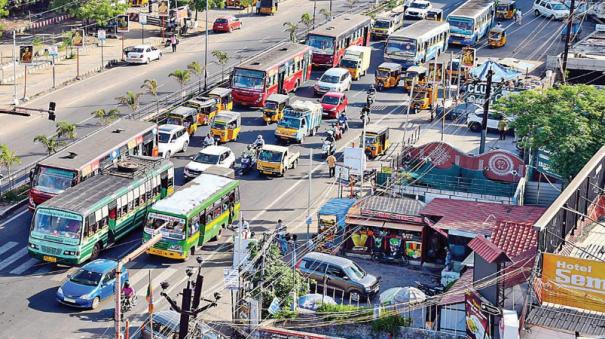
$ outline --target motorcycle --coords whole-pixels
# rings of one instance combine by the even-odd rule
[[[325,139],[324,139],[322,147],[322,153],[325,158],[326,158],[330,155],[335,153],[335,144],[331,140]]]
[[[375,99],[375,92],[373,91],[368,91],[366,101],[367,107],[369,107],[374,103]]]
[[[444,292],[445,288],[441,286],[430,286],[426,284],[424,284],[418,281],[415,281],[416,284],[418,289],[420,290],[428,296],[433,296],[441,294]]]
[[[240,175],[244,175],[249,173],[250,171],[251,170],[255,168],[256,162],[256,153],[249,150],[248,152],[244,152],[241,157],[240,162]]]
[[[398,237],[389,238],[387,244],[388,246],[386,250],[382,245],[382,242],[387,233],[385,232],[379,232],[378,234],[375,239],[375,242],[379,242],[381,246],[375,249],[372,254],[372,260],[383,263],[395,263],[404,266],[408,265],[409,261],[407,257],[402,249],[403,240]],[[381,238],[380,241],[376,238]]]
[[[370,122],[370,120],[369,107],[366,111],[366,107],[363,108],[360,114],[360,119],[364,125],[368,125]]]
[[[342,137],[342,133],[341,129],[339,125],[334,123],[333,122],[332,127],[329,131],[328,129],[328,133],[331,133],[334,137],[335,140],[340,140]]]
[[[130,298],[126,298],[123,294],[121,300],[121,313],[122,317],[123,317],[125,313],[131,311],[136,304],[136,295],[134,295]]]

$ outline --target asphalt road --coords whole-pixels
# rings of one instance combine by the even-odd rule
[[[53,338],[99,338],[113,336],[113,305],[111,301],[104,302],[97,311],[78,311],[60,305],[54,300],[55,291],[68,274],[68,268],[57,267],[30,259],[25,251],[31,215],[26,211],[17,211],[13,217],[0,223],[0,299],[4,301],[4,306],[0,312],[0,337]],[[290,231],[306,234],[305,219],[307,215],[309,186],[311,189],[311,215],[327,199],[336,195],[339,186],[327,177],[327,169],[318,153],[324,133],[306,139],[305,144],[292,146],[294,150],[301,152],[301,160],[297,169],[289,172],[284,178],[265,178],[253,173],[242,177],[241,192],[242,212],[255,232],[273,231],[276,219],[284,219]],[[156,77],[164,86],[163,91],[176,89],[177,84],[165,76],[175,68],[182,68],[193,59],[200,59],[200,43],[185,40],[175,55],[148,66],[121,68],[82,82],[48,97],[43,97],[29,104],[43,106],[52,98],[58,102],[60,114],[69,114],[69,119],[85,125],[91,123],[89,114],[94,108],[110,104],[113,98],[130,89],[137,89],[144,78]],[[210,46],[236,54],[245,48],[249,56],[283,37],[281,22],[298,19],[302,10],[312,10],[312,3],[291,2],[280,5],[280,14],[271,18],[244,18],[245,29],[232,35],[216,35]],[[144,300],[147,272],[151,269],[156,283],[164,280],[170,282],[168,293],[175,297],[186,281],[185,268],[194,264],[193,260],[184,263],[143,255],[128,265],[132,282],[139,295],[139,303],[130,316],[136,325],[144,316]],[[223,290],[223,268],[231,264],[230,236],[226,235],[217,243],[211,243],[203,250],[205,280],[204,295],[210,296],[214,291],[221,291],[224,296],[217,309],[204,315],[209,319],[229,319],[230,311],[229,293]],[[23,149],[31,149],[30,159],[35,158],[36,147],[31,145],[31,138],[42,131],[52,132],[52,126],[41,117],[26,121],[19,119],[0,120],[3,127],[2,142],[10,134],[10,145],[22,145]],[[372,122],[401,128],[407,119],[402,106],[408,98],[399,89],[379,93],[372,114]],[[352,128],[337,145],[340,150],[352,141],[357,142],[360,133],[359,110],[365,99],[365,91],[374,78],[370,74],[354,84],[348,95],[351,102],[348,112]],[[265,126],[258,112],[242,110],[244,130],[239,143],[228,144],[238,156],[259,133],[270,143],[273,139],[274,125]],[[140,244],[141,234],[136,232],[101,255],[106,258],[120,258]],[[201,129],[194,138],[187,153],[174,156],[177,180],[182,180],[182,168],[199,148],[205,129]],[[483,49],[479,53],[513,54],[518,42],[513,34],[507,46],[499,50]],[[295,94],[304,99],[313,100],[311,86],[314,81],[309,81]],[[381,42],[375,42],[371,71],[382,61]],[[518,34],[528,35],[536,25],[545,20],[541,18],[531,22],[526,17],[527,31]],[[450,134],[465,134],[469,131],[463,126],[450,125]],[[158,310],[167,309],[167,303],[162,300],[157,287],[155,291]],[[412,117],[417,120],[426,120],[426,114]],[[264,25],[248,24],[248,20],[256,20]],[[313,173],[310,186],[307,175],[310,169]],[[543,43],[539,37],[529,45]],[[328,127],[327,122],[322,125],[322,133]],[[312,149],[315,154],[310,162],[309,156]],[[530,4],[527,0],[521,2],[522,6]],[[310,232],[317,226],[315,219]],[[327,6],[327,1],[318,6]],[[339,7],[343,4],[335,1]]]

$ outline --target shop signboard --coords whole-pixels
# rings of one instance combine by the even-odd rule
[[[472,339],[491,339],[489,328],[488,316],[482,312],[482,302],[481,298],[477,292],[473,290],[465,292],[466,327],[467,338]]]
[[[577,258],[547,253],[543,253],[542,286],[541,294],[543,303],[546,302],[600,312],[605,312],[605,263],[597,261]]]

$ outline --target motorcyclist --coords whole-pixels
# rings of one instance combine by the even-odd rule
[[[340,125],[343,132],[347,130],[348,128],[348,119],[345,113],[346,112],[341,112],[340,117],[339,115],[338,121],[339,125]]]
[[[367,95],[370,96],[374,96],[376,94],[376,90],[373,84],[371,84],[367,92]]]
[[[204,139],[203,142],[203,144],[205,147],[210,146],[215,144],[215,140],[212,135],[211,133],[208,133]]]
[[[361,111],[360,118],[362,121],[362,122],[366,123],[366,118],[369,123],[369,121],[370,109],[368,105],[365,105],[362,109]]]
[[[262,148],[265,144],[265,142],[262,136],[263,135],[258,135],[256,139],[253,143],[253,147],[257,149],[258,149]]]
[[[332,131],[327,131],[328,135],[325,140],[325,141],[329,141],[331,143],[335,143],[335,141],[334,132]]]
[[[122,291],[123,297],[124,295],[125,300],[129,302],[130,306],[134,306],[134,298],[136,294],[135,295],[135,290],[131,287],[129,282],[127,280],[124,284]]]

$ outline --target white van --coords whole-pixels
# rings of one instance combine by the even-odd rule
[[[158,127],[159,142],[158,145],[159,155],[164,158],[170,158],[174,154],[178,152],[186,152],[189,142],[189,134],[184,126],[171,124],[165,124]]]

